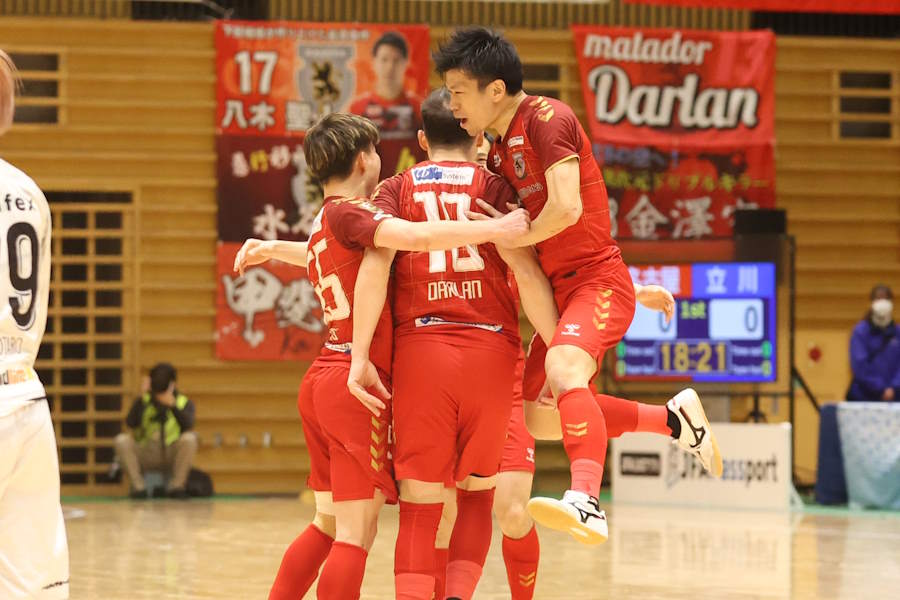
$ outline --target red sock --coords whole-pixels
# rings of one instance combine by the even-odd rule
[[[482,574],[483,566],[467,560],[452,560],[448,563],[447,572],[447,584],[445,594],[445,598],[450,598],[464,600],[471,600],[472,597]]]
[[[435,570],[434,575],[435,579],[434,596],[434,600],[444,600],[445,594],[446,573],[447,569],[449,552],[448,548],[435,548]]]
[[[395,587],[397,600],[430,600],[434,590],[435,541],[438,527],[443,509],[443,503],[425,504],[412,503],[401,500],[399,527],[395,550]]]
[[[597,394],[594,398],[604,414],[608,438],[616,438],[627,432],[650,432],[670,436],[672,432],[667,423],[668,417],[668,411],[666,405],[658,405],[646,404],[601,394]]]
[[[490,545],[492,530],[492,510],[494,490],[468,491],[459,489],[457,493],[457,517],[452,533],[449,551],[449,561],[447,567],[446,596],[466,600],[474,594]]]
[[[303,597],[317,577],[320,566],[329,554],[334,540],[324,533],[314,525],[309,525],[292,543],[286,551],[284,555],[278,572],[269,594],[269,600],[295,600]]]
[[[502,551],[508,577],[512,600],[532,600],[534,593],[540,550],[540,546],[535,526],[521,539],[514,539],[504,536],[502,544]]]
[[[590,459],[577,459],[571,462],[570,468],[572,483],[572,490],[583,492],[597,498],[600,490],[604,465]]]
[[[317,590],[317,600],[358,600],[366,566],[367,552],[361,547],[341,542],[335,542],[332,547],[321,573]]]
[[[599,464],[601,476],[607,448],[607,434],[604,416],[591,391],[586,388],[574,388],[559,396],[558,402],[563,428],[563,443],[571,463],[572,485],[573,490],[584,492],[596,497],[599,492],[601,481],[595,475],[596,470],[589,472],[583,469],[579,471],[577,479],[575,465],[581,458]]]

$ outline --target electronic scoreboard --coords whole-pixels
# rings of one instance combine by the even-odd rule
[[[776,376],[776,296],[775,265],[771,263],[697,263],[674,265],[643,265],[630,267],[632,278],[637,283],[662,285],[672,292],[676,302],[675,315],[668,324],[662,314],[637,305],[634,319],[624,338],[616,348],[615,378],[622,380],[687,380],[697,382],[772,382]]]

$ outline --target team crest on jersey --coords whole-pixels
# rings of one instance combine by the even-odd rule
[[[499,168],[501,164],[501,158],[499,154],[494,154],[493,157],[493,163],[495,168]]]
[[[526,175],[526,165],[523,152],[517,152],[512,154],[513,161],[514,171],[516,175],[519,179],[524,179]]]

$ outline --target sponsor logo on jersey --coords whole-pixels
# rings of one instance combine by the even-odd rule
[[[474,177],[474,167],[444,167],[436,165],[425,165],[427,166],[417,167],[412,169],[412,176],[414,185],[429,184],[471,185]]]
[[[580,333],[577,333],[581,326],[578,324],[573,324],[565,324],[564,327],[565,331],[561,332],[560,335],[580,337]]]
[[[516,152],[512,154],[514,170],[516,175],[519,179],[524,179],[526,175],[526,165],[523,152]]]
[[[446,320],[439,317],[428,316],[415,318],[415,327],[425,327],[443,325],[451,325],[471,327],[492,332],[499,332],[503,329],[502,325],[496,324],[454,321]]]
[[[524,145],[524,136],[514,136],[509,139],[507,143],[509,148],[511,148],[516,146],[520,146]]]
[[[544,189],[543,185],[539,181],[518,190],[518,195],[520,199],[524,199],[534,193],[538,193],[543,191]]]

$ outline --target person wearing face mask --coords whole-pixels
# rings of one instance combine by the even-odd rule
[[[865,318],[858,323],[852,333],[850,345],[850,356],[853,378],[847,393],[847,400],[856,401],[893,401],[900,398],[900,330],[893,320],[893,292],[888,286],[882,284],[874,286],[870,294],[871,306]]]

